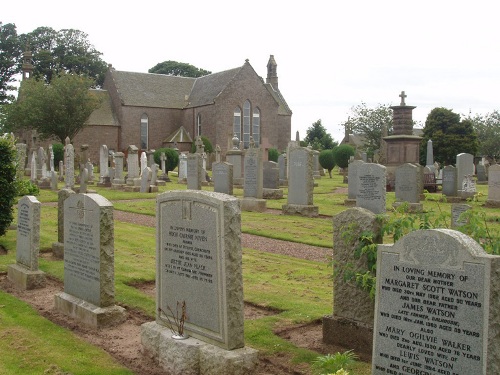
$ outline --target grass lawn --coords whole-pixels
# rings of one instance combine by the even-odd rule
[[[266,353],[278,355],[282,353],[291,354],[296,362],[311,362],[317,354],[297,347],[274,334],[273,330],[291,323],[306,323],[315,321],[332,312],[332,268],[325,263],[308,261],[259,251],[255,249],[243,248],[243,272],[245,301],[277,310],[277,314],[245,322],[245,334],[246,344]],[[80,341],[71,332],[56,326],[37,315],[30,307],[6,294],[0,292],[0,350],[2,357],[0,364],[0,374],[55,373],[90,374],[94,373],[125,374],[130,373],[118,365],[104,352]],[[314,204],[319,206],[320,218],[309,218],[262,213],[242,212],[242,232],[329,248],[333,247],[332,228],[332,217],[347,208],[343,203],[348,194],[338,192],[338,188],[345,188],[340,175],[334,173],[332,178],[322,177],[314,191]],[[121,304],[141,310],[154,318],[155,300],[132,286],[138,282],[153,281],[155,277],[155,228],[151,228],[117,221],[115,225],[115,272],[116,300]],[[154,216],[156,208],[156,194],[130,193],[88,186],[111,201],[115,209]],[[50,251],[52,243],[57,241],[57,208],[53,205],[44,205],[42,209],[41,240],[41,251]],[[490,232],[497,236],[500,231],[500,209],[483,208],[487,195],[487,185],[478,185],[477,199],[468,203],[476,211],[484,213],[484,220]],[[441,194],[430,194],[423,203],[425,215],[431,222],[444,218],[444,225],[449,227],[451,204],[439,201]],[[0,272],[6,272],[8,265],[15,263],[15,231],[8,231],[7,235],[0,238],[0,242],[8,251],[7,255],[0,257]],[[53,276],[63,280],[63,262],[40,258],[40,269]],[[57,202],[57,192],[43,190],[37,198],[42,202]],[[354,366],[355,374],[364,375],[370,373],[369,365],[358,361]],[[286,202],[287,189],[283,188],[285,199],[267,202],[267,208],[280,209]],[[177,177],[165,187],[160,187],[160,191],[186,189],[186,185],[177,184]],[[395,216],[391,211],[395,193],[387,193],[388,216]],[[241,189],[235,189],[234,194],[240,197],[244,194]],[[383,242],[391,243],[391,237],[387,235]],[[415,219],[421,215],[414,214]],[[419,225],[418,219],[414,225]]]

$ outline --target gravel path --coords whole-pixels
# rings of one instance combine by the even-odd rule
[[[241,235],[242,247],[284,255],[290,256],[302,259],[324,262],[329,261],[332,255],[332,249],[301,244],[293,242],[279,240],[243,233]],[[156,226],[156,218],[152,216],[132,213],[116,210],[114,210],[114,219],[120,221],[152,227]]]

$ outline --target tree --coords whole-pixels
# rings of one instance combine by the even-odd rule
[[[339,166],[339,167],[343,169],[344,183],[346,179],[346,169],[348,166],[350,157],[355,155],[355,148],[347,144],[343,144],[334,148],[332,151],[335,164]]]
[[[329,174],[329,177],[332,178],[332,176],[331,172],[335,166],[335,163],[333,154],[333,150],[329,149],[327,150],[322,150],[318,156],[319,162],[322,168],[327,169]]]
[[[19,49],[19,40],[17,34],[16,26],[10,23],[5,25],[0,22],[0,105],[6,104],[12,102],[15,98],[13,93],[17,88],[12,84],[16,81],[15,76],[19,71],[19,63],[21,55],[21,51]]]
[[[314,150],[320,150],[331,149],[338,144],[334,142],[330,134],[326,130],[319,119],[308,128],[306,132],[306,136],[304,139],[304,143],[311,146]]]
[[[14,145],[14,139],[8,135],[0,138],[0,190],[3,192],[0,195],[0,236],[4,235],[9,227],[13,219],[13,207],[17,191],[15,181],[16,174],[15,157],[16,152]]]
[[[500,158],[500,112],[496,110],[485,115],[477,115],[473,118],[469,117],[468,119],[472,122],[473,126],[478,138],[478,155],[488,157],[492,159],[499,160]]]
[[[176,76],[189,77],[197,78],[203,76],[213,73],[212,72],[199,68],[187,63],[183,63],[169,60],[159,63],[152,68],[148,70],[149,73],[153,73],[160,74]]]
[[[49,27],[40,27],[29,33],[20,35],[19,40],[19,51],[23,51],[28,45],[32,53],[34,69],[33,76],[48,83],[52,82],[52,78],[57,76],[64,72],[69,73],[73,73],[90,77],[94,80],[94,84],[98,87],[102,85],[107,68],[107,64],[101,58],[102,53],[96,50],[94,46],[88,41],[88,35],[80,30],[70,29],[64,29],[57,31]]]
[[[452,110],[441,107],[437,107],[432,110],[427,117],[423,131],[423,138],[421,142],[420,157],[421,164],[425,166],[427,143],[432,139],[434,160],[440,163],[446,165],[454,164],[456,160],[456,155],[460,153],[469,153],[475,156],[478,150],[477,134],[476,136],[471,119],[460,120],[460,115],[453,112]]]
[[[390,135],[392,131],[393,121],[393,113],[389,104],[379,104],[374,108],[367,107],[366,103],[363,102],[359,105],[351,107],[351,112],[349,118],[343,125],[350,133],[364,135],[364,142],[363,151],[367,152],[368,157],[373,158],[375,151],[381,149],[381,140],[385,127],[387,131],[387,135]]]
[[[5,122],[7,131],[14,131],[20,129],[36,129],[40,139],[58,138],[64,145],[66,137],[72,139],[84,128],[91,113],[100,106],[103,98],[90,88],[94,81],[90,78],[73,74],[63,74],[59,76],[53,77],[50,86],[41,81],[33,79],[23,81],[20,88],[18,101],[7,106]]]

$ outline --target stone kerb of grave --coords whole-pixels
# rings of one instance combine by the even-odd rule
[[[38,270],[38,262],[40,242],[40,225],[41,203],[33,196],[25,196],[18,202],[16,254],[16,264],[8,266],[8,277],[18,289],[29,290],[45,287],[46,281],[45,272]]]
[[[125,320],[125,310],[121,307],[114,304],[114,236],[113,205],[105,198],[97,194],[70,194],[64,202],[64,291],[55,296],[55,306],[58,311],[73,318],[86,325],[96,328],[118,324]]]
[[[392,245],[378,245],[377,280],[372,374],[377,375],[390,373],[427,374],[500,374],[500,336],[498,332],[500,304],[497,291],[500,279],[500,257],[487,254],[478,243],[462,233],[450,229],[416,230]]]
[[[244,346],[244,328],[241,235],[241,212],[239,199],[226,194],[204,191],[185,190],[165,192],[157,197],[157,267],[156,290],[157,315],[156,321],[143,324],[141,328],[141,340],[145,353],[152,356],[169,374],[254,374],[257,362],[257,351]],[[171,327],[175,331],[178,327],[172,322],[179,304],[185,303],[187,317],[184,323],[184,337],[174,336]]]

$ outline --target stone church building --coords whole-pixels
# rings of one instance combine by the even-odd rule
[[[106,144],[109,150],[126,152],[129,145],[137,145],[139,152],[164,147],[177,147],[181,151],[189,151],[192,143],[198,135],[206,136],[214,147],[219,144],[223,156],[232,146],[231,140],[235,134],[242,143],[243,147],[247,149],[251,135],[257,145],[267,148],[274,147],[281,151],[285,150],[291,138],[291,119],[292,113],[278,87],[277,65],[272,54],[267,65],[267,77],[265,81],[258,76],[248,60],[240,67],[197,78],[193,78],[156,74],[119,71],[110,66],[105,78],[102,90],[96,90],[105,98],[100,108],[94,111],[87,122],[88,126],[72,140],[77,154],[82,144],[87,144],[90,159],[94,164],[98,163],[100,146]]]

